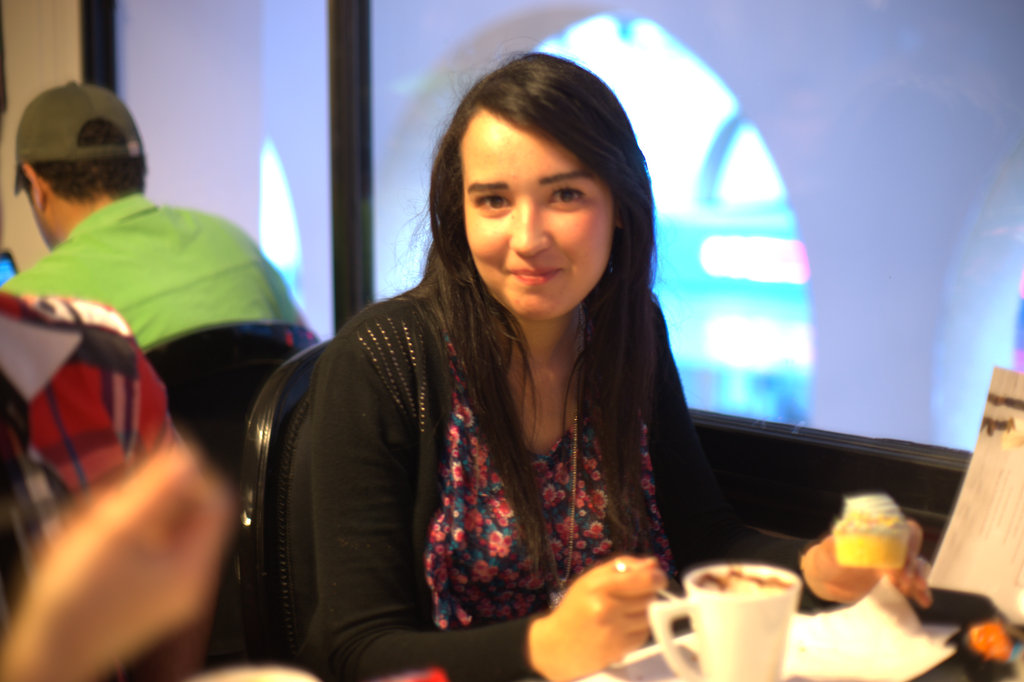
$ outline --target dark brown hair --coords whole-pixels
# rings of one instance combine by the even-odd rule
[[[628,119],[617,98],[601,79],[573,62],[549,55],[529,53],[515,58],[478,81],[464,96],[436,149],[429,195],[429,214],[432,237],[423,280],[411,294],[429,301],[451,338],[468,375],[470,397],[497,472],[501,475],[527,550],[536,566],[551,559],[537,484],[506,373],[513,352],[527,360],[522,333],[514,317],[491,296],[477,272],[468,246],[464,217],[460,145],[472,117],[482,109],[523,129],[538,131],[567,149],[611,188],[617,225],[607,270],[584,302],[585,323],[591,332],[575,368],[581,406],[587,405],[601,452],[601,467],[608,494],[608,526],[614,545],[620,552],[645,548],[648,523],[640,485],[641,419],[649,424],[656,357],[652,285],[654,252],[653,198],[646,163]]]

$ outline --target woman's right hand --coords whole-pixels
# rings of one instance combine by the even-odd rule
[[[647,606],[667,584],[667,578],[655,557],[642,558],[621,556],[591,568],[572,583],[561,602],[552,612],[533,621],[529,629],[527,643],[529,660],[535,671],[548,680],[570,680],[599,671],[647,642],[649,635]]]

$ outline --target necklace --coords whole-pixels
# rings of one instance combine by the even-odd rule
[[[564,576],[556,575],[558,582],[557,590],[551,593],[549,597],[550,606],[553,608],[558,605],[565,593],[567,584],[571,576],[573,563],[573,554],[575,539],[576,497],[578,462],[578,409],[574,414],[573,419],[570,461],[571,474],[570,479],[569,508],[569,526],[566,562]],[[557,560],[554,568],[557,572]]]

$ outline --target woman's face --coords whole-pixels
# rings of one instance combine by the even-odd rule
[[[614,202],[608,186],[584,166],[572,153],[548,138],[510,124],[483,109],[472,118],[461,143],[466,235],[475,266],[491,294],[523,324],[567,318],[600,280],[609,262],[614,226]]]

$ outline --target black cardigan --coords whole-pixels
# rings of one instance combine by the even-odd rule
[[[437,457],[449,419],[452,380],[440,330],[416,300],[402,298],[372,305],[350,320],[327,346],[316,366],[311,387],[309,480],[294,483],[309,492],[314,521],[307,555],[313,556],[317,604],[299,658],[327,680],[357,681],[434,664],[443,668],[453,682],[536,678],[525,657],[528,618],[444,633],[433,626],[431,594],[426,583],[424,555],[429,524],[439,505]],[[657,502],[678,568],[716,558],[748,558],[796,567],[801,543],[768,538],[742,525],[724,499],[702,451],[687,408],[662,321],[660,332],[656,410],[649,432]]]

